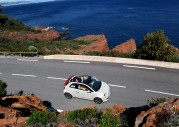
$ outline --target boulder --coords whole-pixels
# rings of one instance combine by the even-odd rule
[[[40,99],[36,96],[32,94],[28,95],[18,96],[8,96],[1,98],[0,109],[0,127],[4,127],[9,126],[13,127],[14,126],[23,127],[25,122],[26,121],[28,116],[30,115],[30,111],[33,110],[37,110],[46,111],[47,109],[47,108],[43,103],[41,99]]]
[[[112,49],[112,51],[116,51],[122,53],[132,53],[136,51],[136,43],[134,39],[131,39],[127,41],[119,45],[118,45]]]
[[[175,111],[179,111],[179,98],[177,99],[169,99],[168,101],[161,103],[154,107],[152,107],[146,111],[142,111],[136,118],[135,123],[135,127],[156,127],[156,126],[154,122],[156,119],[156,115],[161,112],[164,111],[171,112]]]

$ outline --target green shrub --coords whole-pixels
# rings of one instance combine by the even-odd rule
[[[13,19],[8,16],[4,14],[0,14],[0,30],[22,30],[35,32],[35,30],[30,27],[25,25],[19,21],[15,19]]]
[[[57,116],[55,112],[47,111],[41,111],[35,110],[31,112],[31,114],[28,119],[27,122],[28,125],[47,125],[52,124],[57,122]]]
[[[39,50],[34,46],[32,45],[28,47],[28,50],[31,52],[37,52]]]
[[[103,56],[116,57],[130,58],[133,56],[133,53],[122,53],[115,51],[99,52],[97,51],[91,51],[86,53],[85,54],[85,55],[98,56]]]
[[[157,127],[179,127],[179,112],[174,110],[173,111],[169,111],[165,109],[166,110],[164,110],[156,115],[156,120],[154,122]]]
[[[68,55],[78,55],[76,53],[72,52],[66,52],[63,54]]]
[[[0,81],[0,97],[6,96],[7,92],[6,91],[7,84],[1,80]]]
[[[144,40],[139,47],[136,52],[134,56],[135,58],[144,59],[152,60],[167,61],[176,61],[176,54],[177,56],[176,49],[168,43],[171,41],[164,35],[164,31],[162,30],[160,30],[155,32],[149,33],[145,36],[144,35]]]
[[[114,116],[109,112],[107,112],[101,116],[100,121],[99,127],[121,127],[122,126],[119,120],[118,116]]]
[[[153,98],[150,100],[148,100],[148,103],[150,107],[153,107],[159,104],[160,103],[166,102],[167,99],[165,98]]]
[[[76,110],[68,113],[66,117],[67,119],[67,121],[72,122],[73,122],[74,119],[79,119],[84,121],[85,120],[89,118],[98,118],[100,114],[98,110],[96,109],[88,108],[87,108],[80,110]]]
[[[70,112],[66,115],[66,118],[68,122],[73,122],[81,126],[82,126],[89,127],[87,126],[93,127],[97,126],[98,120],[100,118],[101,112],[96,109],[86,108],[82,110],[77,110]]]

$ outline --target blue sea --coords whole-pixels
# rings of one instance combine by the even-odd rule
[[[17,5],[6,6],[3,8],[3,12],[21,21],[25,24],[31,26],[48,26],[56,30],[68,32],[70,37],[73,39],[74,38],[86,35],[97,34],[104,34],[108,40],[110,48],[122,43],[131,38],[135,39],[138,45],[143,41],[143,37],[149,32],[152,32],[161,29],[165,31],[166,36],[171,40],[171,44],[179,48],[179,0],[68,0],[40,1],[36,0],[36,3],[28,2],[21,4],[21,2],[16,3]]]

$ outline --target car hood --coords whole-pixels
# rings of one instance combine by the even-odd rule
[[[110,88],[108,84],[104,82],[101,81],[101,88],[97,91],[104,94],[106,94],[106,96],[109,96],[110,94]]]

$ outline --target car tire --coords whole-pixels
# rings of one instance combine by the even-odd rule
[[[71,99],[72,97],[73,96],[69,93],[66,93],[64,94],[67,99]]]
[[[101,98],[94,98],[94,102],[97,104],[101,104],[103,102]]]

